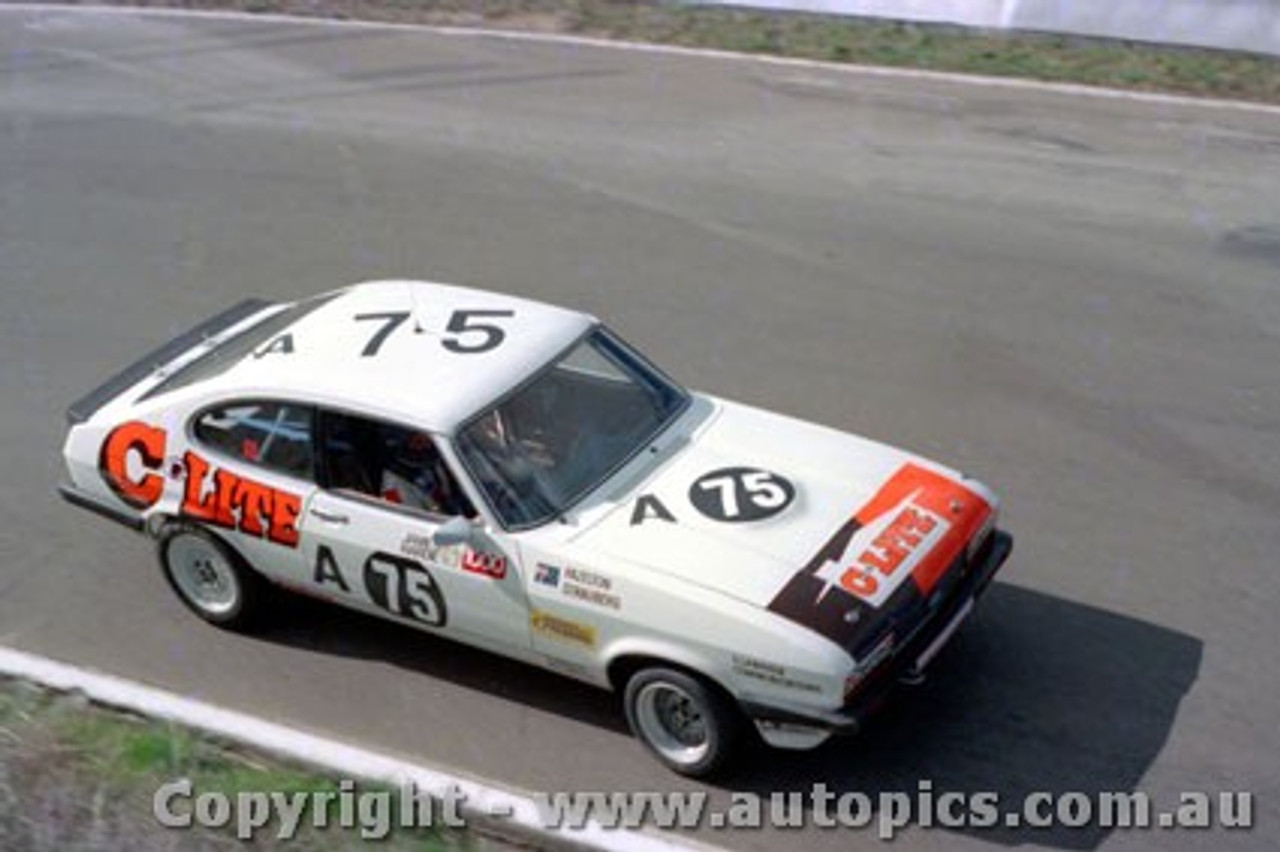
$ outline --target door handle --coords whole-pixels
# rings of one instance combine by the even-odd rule
[[[311,515],[324,522],[334,524],[345,524],[349,522],[349,517],[343,514],[328,512],[312,507],[309,511]]]

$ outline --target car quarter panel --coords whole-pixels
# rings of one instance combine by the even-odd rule
[[[298,521],[315,486],[309,479],[236,458],[191,437],[190,420],[213,401],[187,392],[163,401],[149,401],[130,407],[116,405],[70,430],[65,449],[71,487],[78,497],[137,517],[154,530],[159,519],[180,518],[203,524],[229,540],[244,557],[266,574],[297,558]]]
[[[766,611],[720,593],[659,573],[635,561],[604,557],[572,547],[549,546],[545,540],[536,545],[526,542],[522,548],[529,573],[530,621],[534,650],[543,655],[545,665],[608,686],[610,665],[627,658],[650,658],[683,666],[711,678],[741,702],[832,710],[842,703],[844,680],[854,667],[850,656],[825,638]]]

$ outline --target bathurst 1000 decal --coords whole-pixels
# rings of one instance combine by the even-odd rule
[[[959,483],[912,463],[899,469],[867,504],[854,513],[772,600],[768,609],[821,633],[847,649],[878,633],[890,613],[914,609],[929,597],[991,510],[983,499]]]
[[[301,506],[300,496],[261,483],[224,468],[216,468],[194,451],[188,450],[170,472],[171,476],[184,478],[184,493],[180,511],[183,516],[272,541],[283,546],[296,547],[298,542],[297,519]],[[99,465],[104,481],[125,502],[137,509],[149,508],[161,499],[164,487],[167,434],[164,429],[132,420],[115,428],[104,441],[100,454]]]

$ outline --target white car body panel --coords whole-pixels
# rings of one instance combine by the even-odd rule
[[[836,725],[851,681],[866,674],[865,643],[893,606],[935,607],[952,562],[964,561],[994,525],[999,502],[988,488],[949,469],[880,443],[706,395],[693,394],[684,413],[612,476],[556,519],[526,531],[507,531],[496,520],[450,443],[463,422],[520,384],[597,325],[589,316],[507,296],[438,284],[392,281],[349,287],[226,368],[190,385],[174,379],[188,363],[280,308],[269,308],[218,333],[209,345],[185,353],[72,425],[64,449],[73,501],[155,527],[164,519],[186,517],[205,523],[269,579],[288,588],[381,615],[607,687],[618,661],[642,657],[681,665],[718,683],[755,716],[802,720],[792,730],[776,729],[774,742],[797,747],[816,745],[820,726]],[[256,399],[279,400],[389,419],[431,432],[473,504],[481,509],[470,544],[439,546],[431,536],[447,518],[408,511],[221,454],[192,436],[189,423],[210,405]]]
[[[332,301],[301,319],[290,331],[292,349],[307,358],[269,357],[247,358],[209,382],[210,389],[241,394],[247,389],[259,389],[264,393],[287,393],[411,422],[433,432],[446,432],[522,381],[597,323],[590,316],[515,297],[441,284],[383,280],[341,290]],[[501,345],[463,357],[440,343],[471,348],[485,343],[483,332],[449,333],[448,322],[461,311],[486,313],[474,321],[493,325],[502,331]],[[421,377],[431,382],[431,393],[422,393],[408,378]],[[458,369],[459,357],[465,358],[466,369]],[[375,339],[391,325],[391,331],[379,341]],[[398,324],[391,315],[404,315]],[[376,345],[376,354],[364,355]]]
[[[903,451],[794,419],[731,402],[709,399],[716,411],[691,443],[658,474],[639,485],[638,492],[654,497],[675,514],[677,523],[648,520],[641,524],[632,524],[633,506],[624,506],[581,536],[577,544],[606,558],[641,552],[662,572],[733,596],[758,606],[765,606],[849,513],[868,501],[883,482],[908,460],[929,464]],[[776,516],[751,524],[722,523],[699,513],[687,498],[691,486],[702,474],[741,463],[750,458],[751,466],[777,473],[798,486],[792,505]]]

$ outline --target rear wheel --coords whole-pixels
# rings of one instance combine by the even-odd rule
[[[655,667],[640,670],[629,679],[625,692],[625,708],[628,721],[635,736],[667,766],[682,775],[701,778],[712,775],[726,767],[741,736],[743,721],[737,708],[719,689],[700,677],[670,668]]]
[[[255,625],[267,590],[266,584],[231,547],[202,527],[182,522],[175,522],[166,526],[159,535],[158,548],[161,566],[170,585],[186,606],[207,622],[223,628],[244,631]]]

